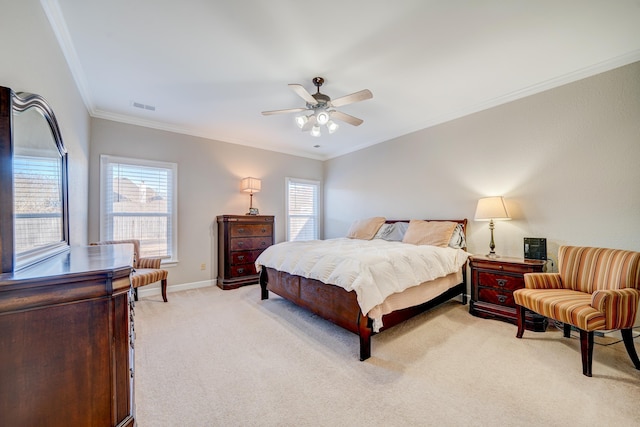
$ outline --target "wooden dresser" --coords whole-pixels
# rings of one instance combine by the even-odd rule
[[[263,250],[274,243],[274,217],[263,215],[222,215],[217,217],[218,231],[218,276],[217,285],[223,289],[233,289],[245,285],[258,283],[259,277],[256,271],[254,262]]]
[[[134,425],[133,370],[133,314],[129,279],[134,251],[125,245],[109,246],[71,247],[69,251],[40,262],[19,272],[0,274],[0,426],[110,426],[129,427]]]
[[[546,261],[539,260],[527,260],[520,258],[503,257],[497,258],[489,258],[485,256],[474,255],[470,258],[471,278],[471,298],[469,310],[471,314],[479,317],[496,319],[517,324],[517,310],[513,295],[514,290],[524,288],[524,273],[542,272]],[[547,318],[527,311],[526,325],[527,329],[541,332],[547,329]]]

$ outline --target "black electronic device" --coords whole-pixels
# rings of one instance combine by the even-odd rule
[[[530,238],[524,237],[524,258],[526,259],[547,260],[547,251],[546,238]]]

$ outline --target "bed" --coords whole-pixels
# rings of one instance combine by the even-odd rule
[[[367,360],[371,355],[371,336],[460,295],[463,304],[467,304],[466,291],[466,265],[468,256],[465,237],[467,220],[387,220],[378,217],[365,220],[369,227],[364,235],[357,236],[357,222],[353,224],[346,238],[301,242],[284,242],[271,246],[256,259],[256,268],[260,274],[261,300],[268,300],[270,291],[359,336],[359,360]],[[444,245],[413,244],[397,239],[412,236],[413,241],[423,229],[413,227],[414,222],[420,226],[439,227],[456,227]],[[446,267],[438,267],[435,272],[430,270],[436,259],[445,259]],[[397,282],[412,282],[408,287]],[[430,266],[421,266],[423,261]]]

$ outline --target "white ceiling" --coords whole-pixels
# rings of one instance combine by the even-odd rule
[[[626,64],[640,60],[640,0],[322,0],[41,0],[92,117],[98,117],[319,159],[327,159]],[[338,108],[365,121],[359,128],[343,123],[335,134],[315,138],[298,130],[293,121],[295,114],[263,116],[260,111],[301,107],[305,104],[286,84],[300,83],[313,93],[312,77],[325,77],[322,92],[334,98],[364,89],[373,91],[373,99]],[[131,106],[133,102],[155,106],[155,112]]]

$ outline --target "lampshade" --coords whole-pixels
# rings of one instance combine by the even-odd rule
[[[510,220],[511,218],[508,213],[502,196],[497,196],[493,197],[479,198],[474,219],[477,220]]]
[[[250,177],[246,177],[241,180],[241,191],[246,192],[250,192],[251,194],[259,192],[261,189],[261,180],[256,178]]]

